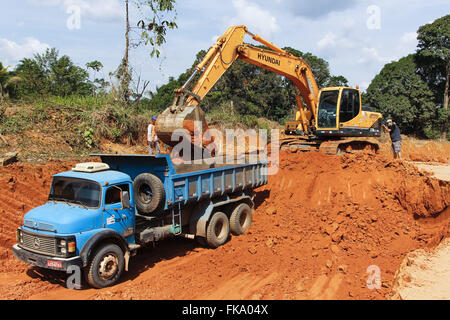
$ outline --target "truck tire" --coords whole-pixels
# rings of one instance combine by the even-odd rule
[[[228,239],[230,232],[229,220],[225,213],[221,212],[216,212],[211,218],[208,225],[207,229],[206,240],[207,244],[212,248],[216,248],[224,244]]]
[[[241,203],[234,209],[230,217],[230,230],[233,235],[237,236],[243,234],[250,226],[252,222],[252,210],[249,205],[245,203]]]
[[[135,197],[135,201],[137,208],[141,214],[148,215],[162,208],[165,200],[165,193],[163,184],[159,178],[152,174],[148,173],[143,173],[136,177],[133,183],[133,189]]]
[[[122,249],[118,246],[114,244],[108,244],[99,248],[89,263],[85,271],[86,273],[86,280],[92,287],[100,289],[114,285],[120,277],[124,269],[124,255]]]

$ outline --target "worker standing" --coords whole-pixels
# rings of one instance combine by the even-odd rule
[[[394,159],[401,159],[401,152],[402,140],[400,130],[397,124],[395,123],[390,119],[388,120],[387,121],[387,126],[383,124],[383,128],[385,132],[389,132],[392,144],[392,150],[394,155]]]
[[[149,124],[148,129],[147,139],[149,148],[149,154],[152,155],[158,155],[160,152],[159,140],[156,134],[156,123],[157,117],[152,117],[151,123]]]

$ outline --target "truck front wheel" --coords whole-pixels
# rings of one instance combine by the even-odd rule
[[[99,289],[114,285],[120,277],[124,268],[124,257],[122,249],[114,244],[109,244],[99,248],[86,269],[86,280],[91,286]]]
[[[209,246],[213,248],[216,248],[224,244],[228,239],[230,232],[230,227],[228,218],[225,213],[221,212],[216,212],[211,218],[207,230],[206,241]]]

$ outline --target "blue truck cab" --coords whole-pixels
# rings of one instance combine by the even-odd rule
[[[223,245],[231,234],[238,236],[247,230],[252,220],[254,189],[267,183],[267,161],[228,165],[174,163],[169,155],[148,156],[128,155],[94,155],[101,158],[101,162],[77,164],[72,170],[54,175],[48,200],[45,204],[29,211],[24,217],[23,224],[17,231],[17,243],[12,247],[15,257],[34,266],[65,271],[74,266],[81,268],[89,285],[98,288],[114,285],[119,279],[123,271],[127,271],[130,258],[142,247],[173,236],[195,239],[202,245],[213,248]]]

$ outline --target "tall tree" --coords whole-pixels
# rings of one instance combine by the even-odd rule
[[[420,136],[431,138],[435,137],[435,127],[436,109],[434,101],[434,94],[426,82],[416,73],[417,67],[415,59],[415,55],[412,54],[397,61],[387,64],[373,80],[368,88],[363,101],[383,114],[386,118],[390,117],[400,126],[402,133],[409,134],[416,134]]]
[[[176,16],[175,7],[175,0],[135,0],[131,2],[138,10],[141,17],[136,27],[131,27],[129,15],[130,11],[130,5],[129,0],[125,0],[125,16],[126,20],[125,43],[125,53],[120,65],[116,72],[116,76],[120,82],[119,91],[121,97],[123,101],[128,102],[131,96],[130,84],[131,80],[131,72],[129,64],[129,55],[130,47],[138,47],[142,45],[151,45],[152,49],[150,55],[151,57],[160,55],[159,47],[166,42],[166,38],[167,30],[178,28],[175,22]],[[137,35],[137,39],[132,39],[131,31],[136,31]],[[174,16],[169,15],[174,12]],[[170,16],[168,19],[166,15]]]
[[[436,94],[437,101],[442,108],[439,112],[439,120],[442,124],[442,138],[446,138],[449,124],[450,114],[448,107],[449,103],[450,69],[450,14],[436,20],[432,23],[421,26],[418,30],[418,42],[417,59],[419,66],[418,70]]]

